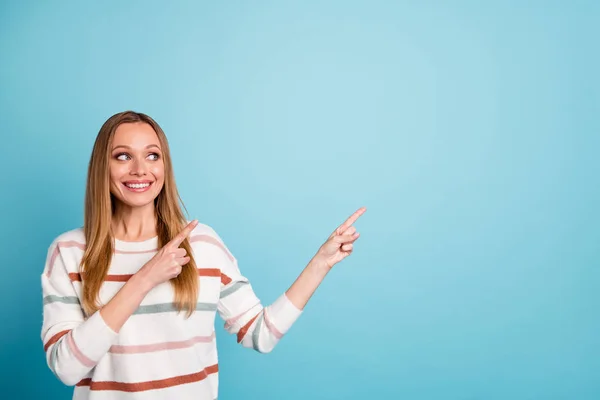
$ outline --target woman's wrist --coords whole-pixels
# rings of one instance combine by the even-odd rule
[[[144,297],[154,286],[150,280],[147,277],[143,270],[140,270],[132,276],[128,283],[133,287],[135,291],[142,293]]]
[[[317,254],[310,260],[306,268],[306,269],[311,271],[317,274],[325,276],[328,272],[329,273],[332,268],[332,267],[328,265],[326,261],[325,261]]]

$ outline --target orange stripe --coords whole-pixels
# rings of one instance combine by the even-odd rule
[[[237,338],[237,342],[240,343],[243,339],[251,325],[258,316],[259,316],[260,312],[255,316],[246,324],[238,331]]]
[[[216,268],[203,268],[198,270],[198,275],[204,277],[220,277],[221,275],[220,270]],[[104,280],[110,282],[126,282],[134,275],[130,274],[123,274],[121,275],[107,275]],[[72,282],[82,282],[82,275],[79,273],[69,273],[69,277]],[[227,277],[230,281],[232,280]]]
[[[231,278],[226,275],[222,273],[220,274],[221,278],[221,282],[224,286],[225,285],[229,284],[232,280]]]
[[[104,281],[117,282],[126,282],[134,275],[130,274],[125,274],[121,275],[107,275],[104,280]]]
[[[104,280],[104,281],[115,282],[126,282],[134,275],[130,274],[124,274],[120,275],[107,275]],[[82,274],[78,273],[69,273],[69,277],[72,282],[81,282],[82,280]]]
[[[50,338],[50,340],[46,343],[44,347],[44,351],[48,351],[47,350],[50,346],[58,341],[61,337],[70,332],[70,328],[69,330],[64,330],[59,332]]]
[[[77,386],[89,386],[91,390],[111,390],[127,392],[137,392],[164,388],[201,381],[211,374],[218,372],[218,364],[207,367],[203,370],[196,373],[158,380],[134,383],[129,383],[110,381],[93,381],[89,378],[84,379],[75,385]]]
[[[198,271],[199,276],[212,277],[220,277],[221,275],[220,269],[216,268],[199,268]]]

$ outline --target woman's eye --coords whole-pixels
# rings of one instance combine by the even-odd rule
[[[128,155],[124,153],[121,153],[116,156],[116,159],[122,161],[126,161],[128,159]]]
[[[155,161],[159,159],[159,155],[156,153],[151,153],[149,156],[152,161]]]

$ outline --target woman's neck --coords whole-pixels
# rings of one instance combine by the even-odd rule
[[[157,236],[156,223],[156,217],[154,204],[150,204],[142,207],[130,207],[122,204],[118,204],[113,215],[112,222],[112,231],[115,238],[122,241],[143,241]]]

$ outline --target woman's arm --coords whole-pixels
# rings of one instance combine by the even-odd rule
[[[353,243],[359,236],[352,224],[367,209],[361,208],[343,224],[337,228],[321,247],[289,289],[273,303],[264,308],[254,292],[248,280],[240,273],[237,262],[216,232],[211,232],[217,239],[223,251],[223,256],[220,262],[222,275],[222,284],[219,303],[217,308],[221,317],[225,322],[225,328],[229,333],[237,335],[237,341],[245,347],[252,348],[263,353],[270,352],[301,314],[303,309],[317,288],[334,265],[352,253]]]
[[[108,351],[117,338],[119,330],[138,307],[148,292],[155,286],[179,274],[182,266],[190,260],[185,255],[185,250],[177,247],[187,237],[196,223],[192,223],[162,249],[130,279],[104,307],[86,319],[76,292],[71,282],[66,264],[56,241],[50,248],[42,279],[43,304],[44,302],[42,336],[48,365],[55,375],[65,384],[73,385],[79,382],[98,362]]]
[[[41,334],[48,366],[51,370],[64,384],[72,386],[79,382],[96,364],[101,357],[106,353],[118,337],[118,333],[109,327],[98,311],[86,318],[77,293],[69,276],[69,270],[74,271],[75,267],[68,269],[66,260],[72,260],[76,258],[63,253],[68,250],[61,250],[58,240],[50,246],[45,268],[41,277],[43,298],[43,321]]]
[[[182,269],[182,266],[188,263],[190,259],[186,254],[185,249],[178,247],[189,235],[197,224],[196,219],[189,224],[173,239],[159,250],[155,256],[138,271],[100,311],[103,318],[113,331],[118,332],[124,324],[140,305],[142,301],[150,290],[159,284],[167,281],[178,276]]]
[[[325,277],[334,265],[350,255],[353,249],[353,243],[358,239],[359,234],[353,226],[354,222],[367,210],[363,207],[358,210],[333,232],[292,285],[288,290],[286,294],[290,301],[299,309],[303,309]]]

